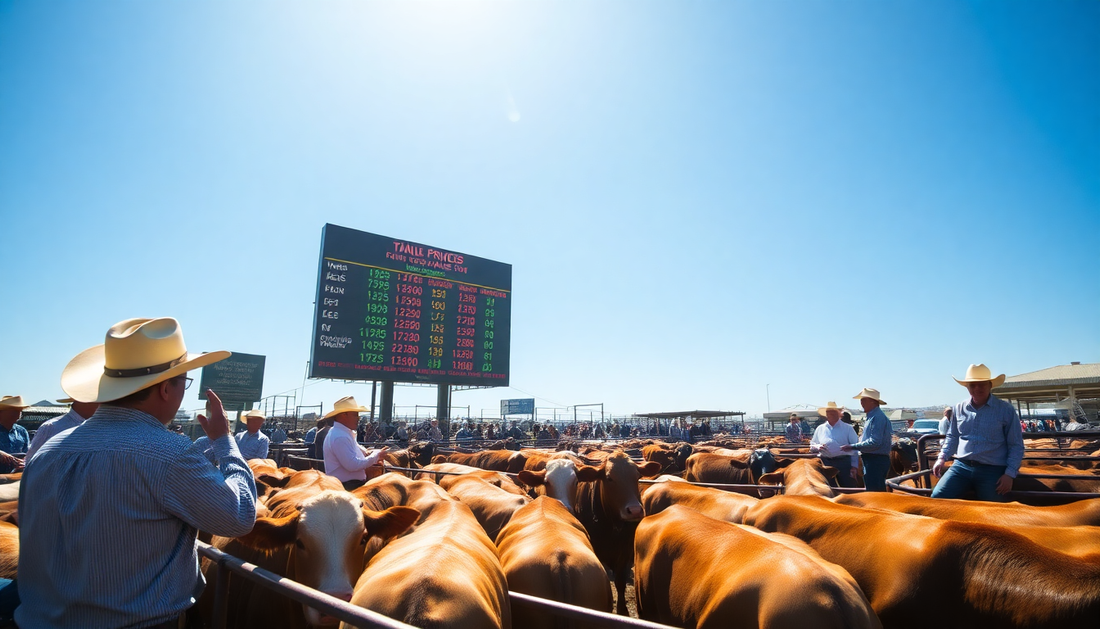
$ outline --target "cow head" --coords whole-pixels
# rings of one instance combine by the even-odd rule
[[[892,455],[891,462],[895,475],[899,475],[907,473],[915,469],[918,462],[916,444],[911,438],[901,438],[891,446]]]
[[[421,466],[432,464],[435,451],[435,443],[430,442],[422,442],[409,447],[408,449],[410,453],[414,458],[415,462]]]
[[[622,451],[617,451],[610,455],[599,469],[598,483],[600,498],[606,512],[626,522],[639,522],[645,514],[640,499],[639,481],[642,476],[654,476],[660,472],[661,464],[652,461],[640,466],[635,463]]]
[[[692,445],[684,443],[673,449],[672,454],[673,462],[674,466],[673,471],[683,471],[686,467],[687,458],[693,454],[694,449]]]
[[[590,482],[600,478],[600,468],[584,465],[578,468],[572,460],[566,459],[555,459],[548,462],[543,470],[537,471],[524,470],[517,473],[517,478],[525,484],[533,487],[541,485],[545,486],[546,495],[561,502],[565,508],[572,512],[575,508],[575,500],[578,482]]]
[[[766,448],[760,448],[753,451],[749,458],[749,467],[753,477],[758,479],[763,475],[768,473],[775,472],[779,467],[774,455]]]
[[[284,505],[273,512],[279,517],[258,517],[252,531],[238,540],[242,543],[259,550],[272,551],[289,548],[289,562],[287,576],[307,586],[344,600],[350,600],[354,585],[364,568],[365,558],[364,548],[372,536],[387,539],[400,534],[416,521],[420,514],[416,509],[398,506],[379,512],[364,508],[362,500],[346,492],[327,490],[308,498],[291,508]],[[309,625],[316,626],[336,624],[335,620],[305,606],[304,614]]]

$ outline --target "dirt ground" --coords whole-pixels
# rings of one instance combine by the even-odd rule
[[[629,616],[633,618],[639,618],[636,605],[633,575],[632,571],[627,580],[625,596]],[[613,612],[617,605],[617,594],[615,590],[614,582],[609,571],[608,575],[611,585],[613,604],[611,610]]]

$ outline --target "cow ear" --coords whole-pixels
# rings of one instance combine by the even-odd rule
[[[746,469],[750,466],[748,463],[735,459],[729,459],[730,465],[735,468],[742,469]]]
[[[795,459],[776,459],[777,469],[787,468],[791,463],[793,463]]]
[[[420,513],[417,509],[401,506],[395,506],[380,512],[371,510],[366,508],[362,509],[364,524],[368,536],[375,536],[385,540],[396,536],[402,533],[418,520]]]
[[[258,550],[273,551],[290,545],[297,539],[297,527],[300,513],[296,512],[294,514],[280,518],[264,517],[258,517],[251,532],[237,539],[244,545]]]
[[[267,473],[263,473],[258,476],[255,479],[257,483],[262,483],[270,487],[285,487],[290,478],[289,475],[276,475]]]
[[[836,477],[839,472],[838,468],[830,467],[824,467],[822,472],[826,479],[831,479]]]
[[[532,487],[544,484],[545,480],[545,470],[536,471],[522,470],[517,473],[517,479],[524,484]]]
[[[652,461],[638,467],[642,477],[650,477],[658,475],[662,469],[662,465],[660,463]]]
[[[599,467],[587,465],[583,465],[575,469],[578,482],[592,482],[600,479],[605,476],[605,471],[602,465]]]
[[[767,485],[781,485],[784,479],[784,474],[779,472],[773,472],[771,473],[763,474],[758,479],[758,484]]]
[[[447,463],[447,456],[440,454],[432,457],[431,462],[435,464]]]

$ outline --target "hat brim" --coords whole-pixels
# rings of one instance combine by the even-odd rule
[[[872,396],[861,395],[857,395],[852,398],[858,400],[866,398],[874,400],[879,403],[880,406],[887,406],[887,402],[883,400],[876,398]]]
[[[23,410],[21,409],[29,408],[30,405],[24,404],[6,404],[0,403],[0,409],[18,409]]]
[[[327,419],[338,414],[348,412],[365,413],[369,413],[370,409],[361,406],[359,407],[349,408],[335,409],[324,415],[321,419]]]
[[[185,373],[223,360],[231,356],[231,352],[222,350],[203,354],[188,354],[185,361],[163,372],[142,376],[121,378],[108,376],[104,373],[105,359],[105,348],[102,344],[88,349],[74,357],[65,368],[61,377],[61,388],[70,397],[79,402],[92,403],[104,403],[120,399],[148,387]]]
[[[983,382],[991,382],[994,389],[1002,385],[1006,379],[1006,374],[1002,374],[994,378],[988,379],[969,379],[971,380],[964,379],[962,380],[952,377],[960,385],[965,387],[972,383]]]
[[[841,414],[845,411],[844,407],[820,407],[817,409],[817,413],[819,416],[826,417],[827,415],[827,410],[834,410]]]

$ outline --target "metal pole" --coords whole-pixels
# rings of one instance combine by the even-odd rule
[[[375,417],[375,410],[377,390],[378,381],[372,381],[372,393],[370,409],[370,420],[373,424]]]
[[[766,384],[766,388],[767,402],[768,412],[771,412],[770,405],[770,383]]]

